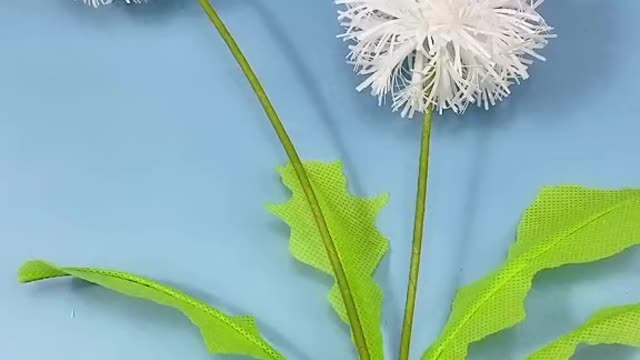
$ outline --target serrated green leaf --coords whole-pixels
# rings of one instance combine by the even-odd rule
[[[595,313],[586,323],[574,330],[542,348],[528,357],[527,360],[568,360],[575,352],[578,345],[581,344],[595,345],[602,344],[616,344],[640,347],[640,304],[632,304],[605,308]]]
[[[625,190],[611,191],[587,189],[576,186],[545,187],[524,215],[519,226],[517,242],[513,245],[505,263],[496,270],[478,281],[460,289],[454,301],[449,319],[440,337],[423,355],[422,360],[464,360],[470,344],[489,335],[517,324],[525,318],[524,301],[531,288],[532,280],[538,272],[568,264],[591,262],[614,255],[633,245],[640,243],[640,190]]]
[[[304,166],[309,176],[333,238],[350,286],[359,316],[361,320],[372,360],[380,360],[384,358],[381,328],[382,300],[382,291],[372,278],[373,272],[388,249],[388,241],[375,227],[375,218],[386,203],[389,196],[385,195],[370,199],[362,199],[349,195],[347,188],[347,181],[342,171],[341,163],[304,162]],[[330,275],[334,275],[308,203],[305,199],[303,191],[291,165],[277,168],[284,183],[292,192],[292,197],[287,203],[266,205],[270,211],[284,220],[291,227],[290,251],[296,259]],[[329,293],[329,302],[343,321],[348,323],[347,315],[338,287],[334,284]]]
[[[263,339],[252,316],[230,316],[193,297],[149,279],[130,274],[117,271],[89,268],[58,267],[41,260],[27,261],[19,270],[19,281],[25,283],[52,278],[72,276],[99,285],[122,294],[151,301],[178,309],[186,315],[200,330],[208,349],[211,353],[247,355],[262,360],[284,360],[285,358]]]

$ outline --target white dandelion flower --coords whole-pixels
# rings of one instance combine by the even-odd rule
[[[82,0],[83,4],[89,5],[95,8],[96,8],[102,5],[107,5],[111,4],[116,0]],[[147,0],[124,0],[127,4],[131,4],[135,3],[136,4],[141,4],[147,2]]]
[[[416,112],[425,112],[431,105],[441,113],[443,109],[451,109],[457,113],[463,112],[471,102],[487,109],[510,94],[510,86],[528,78],[528,68],[534,59],[545,60],[536,52],[545,46],[553,36],[551,29],[537,10],[544,0],[336,0],[344,8],[339,11],[339,20],[345,31],[340,37],[352,42],[348,58],[357,73],[367,77],[357,88],[360,92],[370,86],[372,95],[377,96],[381,105],[390,94],[393,110],[410,117]]]

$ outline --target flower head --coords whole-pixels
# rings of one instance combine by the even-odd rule
[[[114,0],[82,0],[84,4],[92,6],[96,8],[102,5],[108,5],[114,2]],[[124,0],[127,4],[131,4],[133,3],[140,4],[148,1],[146,0]]]
[[[339,13],[339,19],[346,32],[340,36],[354,43],[350,46],[349,62],[353,64],[357,73],[367,77],[356,89],[360,91],[370,86],[372,95],[377,96],[381,104],[390,93],[393,111],[401,110],[402,116],[411,116],[416,112],[423,112],[433,105],[440,113],[444,109],[451,109],[457,113],[463,112],[471,102],[487,108],[509,95],[511,85],[528,78],[528,68],[534,59],[545,60],[536,51],[543,48],[554,35],[537,9],[544,0],[337,0],[337,4],[345,6]]]

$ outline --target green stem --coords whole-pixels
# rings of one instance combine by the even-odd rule
[[[420,264],[427,195],[430,143],[433,110],[431,106],[425,113],[422,126],[422,132],[417,193],[416,202],[412,249],[409,278],[406,300],[400,347],[400,360],[408,360],[409,356],[412,328],[416,301]]]
[[[217,13],[208,0],[198,0],[203,9],[227,45],[243,72],[260,102],[288,157],[304,191],[333,270],[346,310],[355,343],[361,360],[371,360],[362,325],[347,278],[334,242],[331,236],[324,216],[308,176],[291,140],[260,82],[237,44]]]

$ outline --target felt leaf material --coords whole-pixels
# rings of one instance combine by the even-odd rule
[[[186,315],[195,325],[199,327],[209,352],[223,354],[238,354],[247,355],[260,360],[284,360],[285,358],[263,339],[252,316],[230,316],[212,307],[201,301],[179,291],[151,280],[130,274],[117,271],[88,268],[59,267],[40,260],[27,261],[19,270],[19,280],[24,283],[53,278],[71,276],[99,285],[122,294],[151,301],[178,309]]]
[[[379,262],[388,250],[388,240],[376,229],[375,222],[377,214],[387,204],[388,196],[384,195],[369,199],[360,199],[349,194],[347,188],[347,180],[343,173],[341,163],[304,162],[304,166],[325,217],[331,235],[333,239],[356,305],[371,358],[377,360],[383,359],[383,343],[381,329],[382,303],[383,291],[373,280],[372,275]],[[311,211],[299,181],[291,165],[277,168],[284,184],[292,191],[292,198],[284,204],[270,204],[266,207],[290,226],[291,230],[289,249],[293,256],[298,260],[334,277],[333,271]],[[339,289],[335,283],[329,293],[329,302],[342,320],[348,324],[348,319]]]
[[[424,353],[422,360],[462,360],[466,357],[469,344],[520,322],[525,318],[524,301],[531,288],[533,277],[542,270],[556,268],[566,264],[586,263],[612,256],[633,245],[640,243],[640,190],[619,190],[613,191],[588,189],[576,186],[544,187],[534,202],[526,211],[519,225],[517,241],[511,248],[506,262],[496,270],[479,280],[460,289],[455,297],[447,324],[437,341]]]
[[[586,323],[574,330],[542,348],[528,357],[527,360],[545,360],[549,359],[558,360],[569,360],[575,352],[578,345],[582,343],[590,345],[605,344],[616,344],[640,347],[640,304],[627,305],[610,307],[597,311]]]

